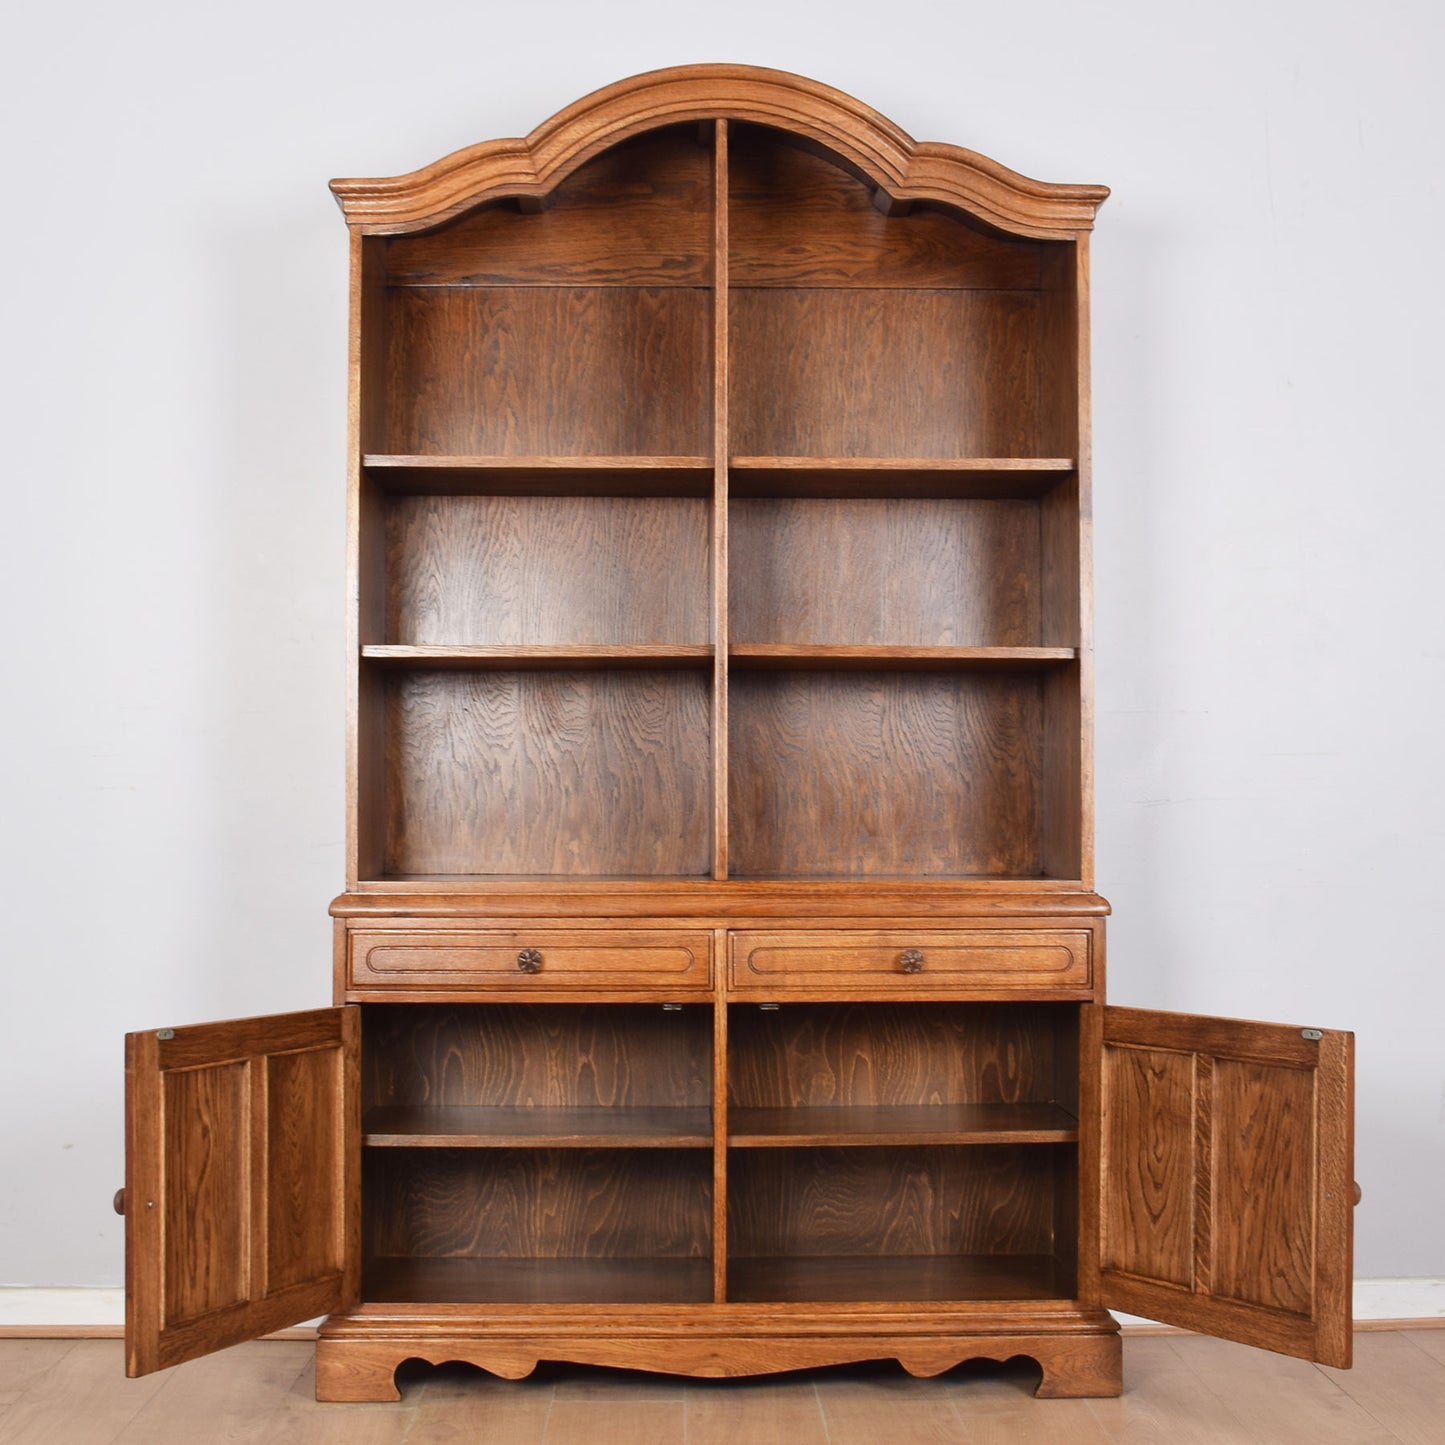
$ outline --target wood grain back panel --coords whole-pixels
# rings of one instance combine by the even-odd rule
[[[370,448],[385,453],[474,456],[705,454],[711,451],[711,302],[705,289],[665,288],[575,287],[497,287],[393,288],[388,294],[389,340],[383,440]]]
[[[366,1258],[598,1258],[705,1257],[710,1255],[712,1150],[385,1149],[367,1151],[364,1176]]]
[[[705,643],[710,640],[709,513],[703,498],[416,496],[392,498],[386,517],[386,621],[384,638],[363,639],[404,644]]]
[[[746,1003],[730,1009],[728,1079],[729,1103],[739,1108],[774,1108],[1051,1102],[1056,1098],[1055,1069],[1057,1015],[1073,1013],[1067,1006],[936,1003],[830,1002],[764,1010]]]
[[[768,1149],[736,1149],[730,1152],[729,1203],[730,1252],[735,1256],[922,1256],[972,1254],[1040,1254],[1052,1251],[1057,1157],[1071,1145],[1013,1148],[1008,1146]]]
[[[657,1005],[369,1005],[365,1007],[364,1106],[511,1106],[604,1108],[658,1106],[703,1107],[711,1103],[712,1010],[705,1006],[665,1012]]]
[[[1040,532],[1038,503],[1019,500],[925,499],[809,499],[783,497],[734,499],[729,509],[731,634],[733,641],[848,644],[1029,646],[1040,643]]]
[[[708,677],[702,673],[639,671],[404,672],[387,681],[386,718],[388,872],[421,874],[702,875],[709,870],[711,837]]]
[[[1037,428],[1039,293],[1028,291],[918,291],[856,288],[833,290],[734,287],[730,291],[730,408],[733,454],[776,456],[1026,457],[1067,455],[1041,449]]]
[[[736,877],[1038,876],[1039,870],[1041,700],[1039,679],[1029,674],[781,672],[733,674],[730,679],[730,799],[732,868]]]
[[[1038,289],[1041,243],[992,234],[945,207],[921,204],[889,216],[875,204],[876,189],[825,155],[778,131],[737,123],[731,129],[729,163],[729,267],[732,283],[741,286],[869,286],[947,289]]]
[[[492,202],[443,228],[387,241],[386,276],[392,286],[529,285],[710,286],[712,265],[712,171],[710,147],[699,143],[695,127],[674,127],[654,131],[606,151],[578,169],[556,186],[542,205],[521,210],[515,201]]]

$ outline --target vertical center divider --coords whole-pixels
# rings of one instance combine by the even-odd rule
[[[717,929],[714,934],[715,982],[713,1050],[713,1143],[714,1147],[713,1228],[714,1303],[725,1303],[727,1298],[728,1248],[727,1232],[728,1198],[727,1160],[728,1156],[728,1001],[725,983],[728,934],[726,929]]]
[[[729,798],[728,791],[728,629],[729,285],[729,191],[728,122],[720,117],[715,121],[714,152],[714,252],[713,275],[714,317],[714,476],[712,517],[714,682],[712,719],[714,779],[714,878],[722,881],[728,877]],[[713,1204],[714,1302],[721,1304],[727,1300],[728,1247],[727,1232],[728,1045],[727,1040],[728,1005],[726,983],[727,929],[717,929],[714,936],[713,1135],[714,1157]]]
[[[714,879],[728,878],[728,518],[729,268],[728,203],[729,199],[728,122],[720,117],[715,122],[714,167],[714,247],[713,270],[714,324],[714,466],[712,520],[712,589],[714,676],[712,720],[714,815]]]

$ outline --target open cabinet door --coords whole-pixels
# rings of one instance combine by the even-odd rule
[[[1102,1011],[1102,1196],[1101,1300],[1105,1305],[1178,1326],[1339,1367],[1350,1365],[1353,1174],[1353,1034],[1111,1007]]]
[[[359,1296],[360,1210],[359,1009],[340,1008],[131,1034],[126,1038],[126,1374],[139,1376],[355,1303]]]

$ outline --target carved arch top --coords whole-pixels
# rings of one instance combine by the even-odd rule
[[[401,234],[437,226],[489,200],[513,196],[542,196],[590,157],[634,135],[663,125],[718,118],[754,122],[805,137],[833,152],[896,201],[930,200],[958,207],[986,224],[1011,234],[1043,239],[1067,239],[1092,228],[1095,211],[1109,193],[1104,186],[1051,184],[1033,180],[979,154],[954,145],[917,141],[872,109],[833,87],[777,70],[718,63],[652,71],[617,83],[575,102],[522,138],[489,141],[463,149],[408,174],[389,178],[332,180],[331,187],[350,225],[367,234]]]

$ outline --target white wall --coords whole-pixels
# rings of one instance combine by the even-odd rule
[[[1359,1273],[1445,1275],[1445,959],[1437,913],[1445,867],[1440,589],[1442,373],[1440,7],[1432,3],[1130,3],[918,6],[628,3],[185,4],[10,6],[0,80],[5,176],[0,375],[4,647],[4,1004],[0,1019],[0,1283],[115,1284],[122,1275],[122,1228],[108,1201],[122,1178],[121,1032],[328,1002],[328,903],[342,880],[342,531],[345,243],[326,178],[406,170],[475,140],[522,133],[577,96],[635,71],[695,60],[743,61],[801,71],[860,96],[920,138],[959,141],[1040,178],[1113,185],[1095,240],[1100,886],[1115,905],[1110,983],[1115,1001],[1356,1028],[1359,1035]]]

